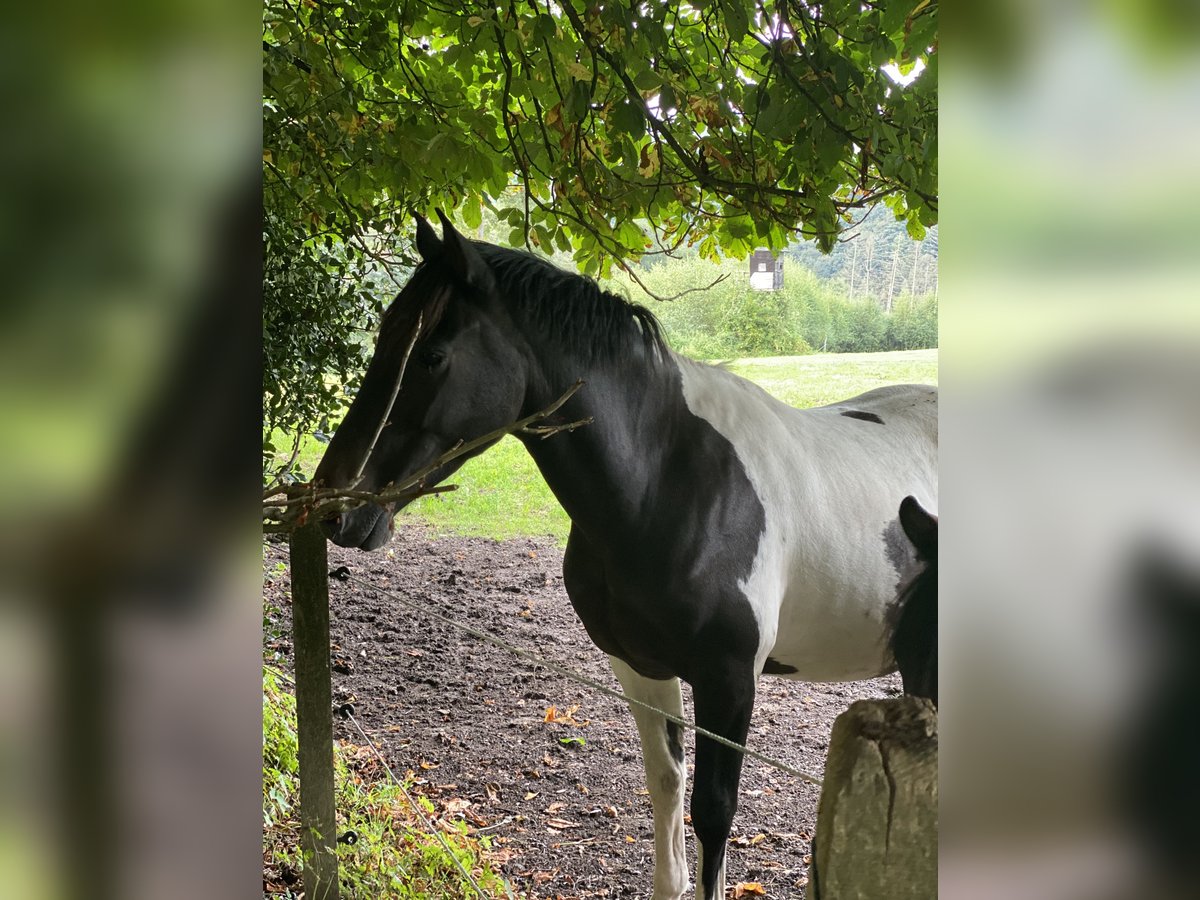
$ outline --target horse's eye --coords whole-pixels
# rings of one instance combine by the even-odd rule
[[[438,349],[428,348],[419,353],[419,362],[427,369],[432,370],[436,368],[444,361],[445,357],[444,353]]]

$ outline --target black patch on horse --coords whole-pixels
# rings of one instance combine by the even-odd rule
[[[840,413],[846,417],[874,423],[882,425],[885,424],[881,417],[873,413],[855,410],[847,410]]]
[[[669,753],[677,763],[684,763],[684,750],[681,738],[681,728],[677,723],[670,721],[666,721],[666,729]]]

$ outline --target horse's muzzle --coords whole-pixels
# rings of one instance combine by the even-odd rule
[[[369,504],[346,512],[334,518],[321,523],[322,530],[328,539],[338,546],[361,549],[368,551],[377,549],[386,544],[391,534],[390,523],[390,516],[385,509],[375,504]]]

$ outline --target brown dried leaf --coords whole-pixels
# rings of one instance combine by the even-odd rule
[[[752,895],[765,896],[766,892],[762,885],[757,882],[739,882],[733,888],[733,897],[737,900],[748,895]]]

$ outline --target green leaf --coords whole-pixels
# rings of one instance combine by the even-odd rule
[[[617,104],[610,117],[609,126],[616,133],[629,135],[636,140],[645,134],[646,126],[646,121],[641,110],[632,102],[625,100]]]
[[[647,68],[638,73],[633,79],[636,86],[639,90],[646,91],[651,91],[660,87],[662,83],[660,76],[651,69]]]
[[[569,111],[571,121],[576,122],[582,121],[588,110],[591,95],[589,82],[577,80],[573,83],[565,104],[564,104]]]
[[[462,207],[460,211],[465,225],[471,229],[478,229],[482,223],[482,210],[479,198],[475,197],[468,200]]]
[[[740,0],[721,0],[722,13],[731,41],[739,42],[747,35],[749,28],[749,17],[746,4]]]

